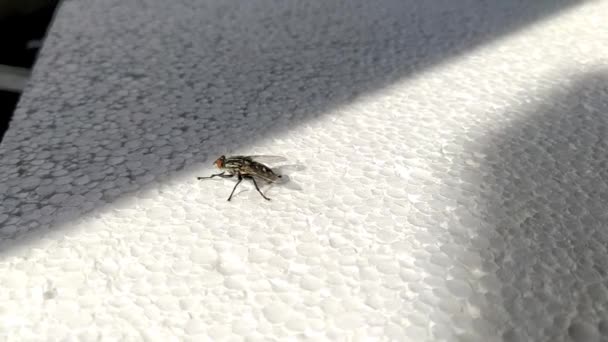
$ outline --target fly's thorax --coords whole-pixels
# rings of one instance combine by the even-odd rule
[[[249,165],[251,164],[251,160],[245,159],[247,158],[237,157],[233,157],[225,159],[224,166],[227,168],[233,169],[238,168]]]

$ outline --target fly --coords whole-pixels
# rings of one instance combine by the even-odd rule
[[[227,200],[230,201],[236,189],[243,179],[251,179],[258,193],[265,199],[270,201],[270,198],[266,197],[260,190],[256,181],[256,177],[270,183],[275,182],[283,176],[276,173],[269,167],[256,160],[267,159],[275,159],[285,160],[281,157],[269,156],[236,156],[226,157],[223,155],[212,163],[223,172],[206,177],[197,177],[198,180],[206,179],[210,179],[214,177],[229,178],[236,176],[238,180]]]

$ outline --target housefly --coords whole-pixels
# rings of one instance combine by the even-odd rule
[[[264,199],[269,200],[260,190],[256,181],[256,177],[269,183],[277,182],[282,176],[274,172],[272,169],[261,162],[262,160],[277,161],[282,161],[286,159],[276,156],[233,156],[227,157],[223,155],[212,163],[219,169],[223,171],[221,173],[212,175],[207,177],[197,177],[198,180],[215,178],[213,177],[230,178],[236,176],[238,180],[227,200],[230,201],[236,189],[243,179],[250,179],[258,192]]]

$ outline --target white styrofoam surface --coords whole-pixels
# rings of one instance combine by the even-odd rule
[[[65,1],[51,30],[34,73],[0,149],[0,339],[10,341],[41,340],[215,340],[329,340],[598,341],[608,336],[607,231],[608,165],[608,50],[607,1],[526,4],[517,2],[438,1],[427,4],[393,1],[243,2],[159,1]],[[221,153],[282,155],[304,168],[285,169],[294,183],[265,190],[272,202],[265,202],[247,182],[228,203],[233,180],[197,181],[195,177],[212,173],[211,162]]]

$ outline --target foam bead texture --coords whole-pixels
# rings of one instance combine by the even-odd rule
[[[606,1],[335,1],[69,0],[62,3],[0,149],[0,338],[6,341],[178,341],[270,341],[289,340],[386,341],[607,341],[608,332],[608,166],[608,79]],[[298,167],[282,168],[290,182],[263,189],[272,201],[264,201],[246,181],[230,203],[226,200],[235,180],[195,180],[213,172],[212,161],[223,154],[282,154]]]

